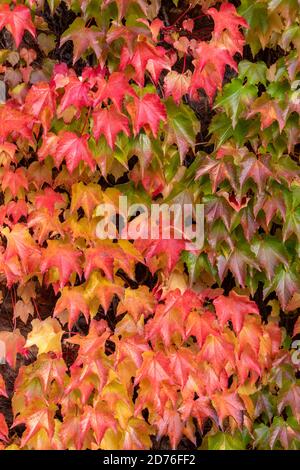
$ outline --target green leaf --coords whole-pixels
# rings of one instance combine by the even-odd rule
[[[227,116],[231,117],[232,125],[233,129],[235,128],[240,114],[242,113],[242,111],[249,107],[251,103],[257,95],[257,90],[255,86],[250,84],[243,84],[242,80],[236,77],[232,82],[228,84],[224,87],[222,95],[217,98],[216,102],[216,106],[222,106],[225,110]]]
[[[236,432],[233,436],[228,433],[217,432],[214,436],[208,436],[208,450],[245,450],[246,448],[245,444],[240,433]]]
[[[254,85],[261,83],[266,86],[266,79],[267,67],[264,62],[260,61],[253,63],[247,60],[245,60],[240,62],[238,67],[239,69],[239,79],[242,80],[247,79],[247,83]]]
[[[172,99],[168,99],[166,102],[167,113],[168,117],[166,135],[166,141],[167,145],[176,144],[179,151],[181,162],[182,163],[186,154],[191,147],[194,152],[195,150],[196,138],[197,134],[200,130],[200,124],[194,112],[186,105],[182,103],[178,107]]]

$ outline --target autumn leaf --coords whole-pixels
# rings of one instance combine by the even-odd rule
[[[216,299],[213,302],[216,312],[216,314],[220,322],[221,326],[224,326],[229,319],[232,322],[235,332],[238,333],[241,331],[245,318],[248,314],[252,314],[259,315],[259,311],[257,306],[254,301],[249,300],[247,296],[237,294],[233,291],[231,291],[228,297],[220,296]]]
[[[133,103],[128,104],[127,107],[128,111],[131,116],[133,124],[134,135],[137,135],[143,127],[146,131],[150,129],[154,136],[157,137],[160,121],[165,122],[167,117],[166,111],[165,107],[158,96],[154,94],[150,93],[146,93],[142,98],[135,98]]]
[[[89,318],[89,310],[88,305],[84,297],[84,291],[79,287],[72,287],[74,288],[65,287],[62,291],[61,296],[58,301],[55,307],[54,312],[54,316],[58,316],[67,309],[68,315],[68,328],[70,331],[78,319],[80,313],[84,313],[83,314],[88,324]]]
[[[41,121],[45,132],[50,128],[50,124],[55,114],[56,109],[55,94],[49,84],[44,82],[40,82],[32,86],[26,96],[24,109],[26,113],[33,116]]]
[[[99,139],[100,135],[104,135],[110,148],[113,149],[115,144],[116,137],[120,132],[124,132],[129,138],[130,132],[129,128],[128,119],[125,115],[118,112],[114,106],[112,106],[108,109],[100,109],[93,113],[93,133],[96,139]]]
[[[28,181],[27,176],[23,168],[19,168],[14,171],[10,170],[6,170],[3,175],[2,183],[2,187],[4,191],[5,191],[8,187],[13,197],[17,196],[17,195],[21,189],[25,189],[28,190]]]
[[[25,346],[28,348],[34,345],[38,347],[39,352],[37,353],[40,355],[44,353],[50,352],[61,353],[61,340],[63,333],[59,323],[56,319],[50,317],[43,321],[38,319],[34,319],[31,324],[32,326],[32,331],[28,335]]]
[[[80,137],[73,132],[66,131],[62,131],[59,135],[57,147],[56,152],[56,159],[61,162],[65,158],[68,171],[71,173],[78,167],[81,161],[84,161],[89,167],[93,172],[95,168],[95,162],[92,154],[88,146],[88,140],[89,136],[85,135]]]
[[[84,211],[89,220],[91,219],[94,209],[101,203],[102,199],[102,192],[100,187],[96,184],[91,183],[86,186],[83,182],[79,182],[72,185],[71,211],[73,213],[81,207]]]
[[[36,31],[31,19],[31,14],[29,9],[22,5],[16,5],[12,11],[7,3],[0,6],[0,29],[4,29],[2,28],[5,27],[10,31],[16,43],[16,47],[18,48],[22,40],[25,30],[29,31],[34,38],[36,35]]]
[[[7,331],[0,331],[1,354],[4,353],[4,358],[13,370],[16,366],[16,359],[18,353],[22,353],[25,345],[25,339],[17,328],[13,332]]]
[[[79,60],[88,49],[92,49],[99,60],[100,61],[104,46],[104,33],[94,26],[90,27],[85,27],[85,21],[81,18],[76,18],[74,22],[70,26],[62,35],[60,41],[60,46],[63,46],[67,41],[72,40],[74,46],[73,63],[74,64]]]
[[[50,438],[53,436],[54,430],[54,417],[56,406],[52,404],[48,405],[41,399],[39,399],[26,408],[25,412],[15,418],[12,427],[18,426],[20,424],[26,424],[26,429],[22,436],[21,447],[24,447],[32,437],[36,435],[41,429],[45,429]]]
[[[223,423],[225,418],[230,417],[234,418],[239,427],[241,427],[243,423],[243,419],[244,407],[240,398],[237,393],[229,391],[223,392],[218,392],[212,396],[212,402],[218,414],[221,428],[223,428]]]
[[[165,94],[166,98],[172,96],[174,100],[177,105],[179,104],[183,96],[187,94],[190,87],[191,79],[191,73],[188,71],[183,74],[181,74],[176,71],[170,71],[166,76],[164,80],[164,86]]]
[[[82,271],[81,269],[79,259],[81,256],[81,252],[77,250],[70,244],[61,244],[56,240],[49,240],[47,248],[43,249],[43,257],[40,266],[41,271],[43,274],[52,268],[56,268],[58,272],[59,276],[59,284],[61,288],[65,286],[66,283],[70,282],[70,278],[71,274],[76,272],[80,278]]]
[[[60,204],[65,202],[64,199],[60,193],[56,192],[50,187],[46,187],[43,192],[42,194],[37,194],[35,198],[35,204],[37,209],[39,209],[43,207],[46,207],[49,212],[49,214],[53,216],[56,204]]]

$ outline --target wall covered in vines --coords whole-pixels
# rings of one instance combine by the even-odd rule
[[[238,1],[188,0],[0,0],[0,449],[74,449],[78,450],[195,449],[300,449],[300,319],[300,122],[300,2],[296,0],[244,0]],[[148,220],[140,212],[126,219],[118,204],[121,195],[130,203],[150,208],[155,204],[203,206],[204,214],[204,241],[200,246],[185,238],[165,239],[159,226],[157,238],[146,232]],[[118,215],[111,223],[120,235],[124,228],[137,228],[142,236],[102,239],[96,230],[103,217],[98,208],[102,203],[114,207]],[[196,225],[195,213],[190,224]]]

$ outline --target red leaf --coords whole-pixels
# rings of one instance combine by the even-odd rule
[[[158,95],[154,94],[146,93],[141,99],[135,98],[133,103],[128,104],[127,108],[132,117],[134,133],[136,135],[138,134],[142,127],[146,130],[150,128],[154,136],[157,137],[159,126],[161,119],[164,123],[167,118],[166,110]]]
[[[213,301],[217,316],[220,322],[221,326],[224,326],[229,320],[232,321],[233,327],[236,333],[238,333],[241,331],[244,321],[245,317],[249,314],[254,314],[259,315],[259,310],[256,304],[252,301],[246,296],[240,295],[233,291],[230,291],[228,298],[222,295]]]
[[[65,109],[72,105],[76,110],[80,110],[83,106],[90,106],[90,99],[88,95],[89,87],[88,83],[83,82],[76,77],[70,77],[68,83],[64,89],[64,94],[61,100],[58,112],[61,115]]]
[[[44,273],[51,268],[57,268],[59,275],[59,286],[62,288],[70,279],[71,273],[76,272],[80,278],[81,276],[81,269],[79,259],[82,253],[70,244],[64,244],[58,241],[54,240],[49,240],[47,248],[43,249],[43,257],[40,266],[41,272]]]
[[[96,139],[99,139],[100,135],[104,135],[106,139],[109,146],[113,149],[114,147],[117,134],[122,131],[129,137],[130,133],[128,119],[125,115],[120,113],[115,107],[116,106],[112,106],[108,109],[101,109],[93,113],[93,119],[94,123],[93,128],[93,133]]]
[[[26,7],[22,5],[17,5],[12,11],[8,4],[0,5],[0,29],[6,27],[11,33],[15,41],[17,49],[20,44],[25,30],[29,31],[34,38],[36,35],[36,31],[31,19],[31,15],[30,10]]]
[[[228,391],[224,391],[222,392],[218,392],[212,396],[212,401],[215,408],[218,414],[220,420],[220,424],[223,428],[223,422],[225,418],[230,417],[234,418],[240,428],[243,423],[243,418],[244,406],[242,402],[237,393]]]
[[[61,296],[57,302],[54,311],[54,316],[59,316],[60,313],[64,312],[64,310],[68,310],[68,327],[70,331],[78,319],[80,313],[84,313],[83,314],[88,324],[89,318],[89,308],[83,294],[83,291],[80,286],[78,287],[71,288],[65,287],[63,290]]]
[[[87,139],[88,141],[89,136],[87,135],[79,137],[74,132],[66,131],[62,131],[59,135],[58,143],[55,157],[57,162],[61,161],[65,158],[68,171],[71,173],[78,167],[81,161],[85,161],[92,171],[95,169],[95,162],[92,154],[88,146]]]
[[[20,167],[22,168],[17,168],[15,171],[8,169],[4,171],[2,182],[2,188],[4,191],[8,188],[9,188],[14,198],[18,193],[21,187],[27,190],[28,190],[28,183],[27,176],[26,176],[24,168]]]

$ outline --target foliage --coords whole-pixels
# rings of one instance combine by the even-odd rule
[[[298,314],[300,290],[299,272],[300,212],[299,172],[300,54],[299,0],[270,0],[231,2],[198,1],[160,4],[159,0],[40,0],[0,1],[0,97],[0,134],[1,222],[0,271],[3,302],[0,317],[0,342],[5,345],[6,366],[1,366],[0,394],[13,416],[0,414],[0,447],[12,449],[142,449],[186,446],[207,449],[300,449],[300,401],[299,366],[292,342],[300,332]],[[118,196],[126,195],[131,203],[205,204],[205,238],[203,247],[197,250],[184,239],[99,240],[95,230],[101,218],[96,206],[109,202],[117,207]],[[17,373],[13,391],[7,381],[7,370]]]

